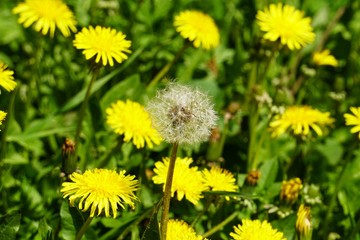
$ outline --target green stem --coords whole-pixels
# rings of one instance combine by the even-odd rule
[[[256,147],[257,124],[259,116],[256,106],[252,106],[251,109],[251,111],[249,117],[249,128],[250,130],[248,154],[248,163],[247,168],[248,171],[253,170],[254,162],[254,157],[257,150]]]
[[[323,47],[325,43],[330,35],[331,32],[337,24],[338,22],[345,12],[347,6],[342,6],[344,7],[339,8],[335,14],[335,15],[331,22],[327,25],[327,27],[325,31],[321,36],[317,46],[315,50],[316,51],[320,51]]]
[[[253,68],[251,70],[249,77],[249,81],[248,81],[246,97],[244,103],[244,105],[245,111],[250,112],[250,103],[252,103],[253,97],[254,86],[255,86],[258,74],[258,66],[259,66],[258,62],[254,62],[253,64]]]
[[[352,231],[349,239],[356,239],[356,235],[360,232],[360,216],[359,219],[357,221],[356,225],[353,229]]]
[[[267,130],[268,129],[263,129],[262,132],[260,139],[257,144],[256,148],[257,150],[253,152],[255,153],[254,154],[253,159],[251,164],[251,168],[247,170],[253,170],[257,169],[258,161],[258,155],[260,151],[258,150],[261,149],[262,149],[262,146],[265,139],[265,135],[266,137],[268,133]],[[264,125],[267,126],[268,126],[268,124]]]
[[[210,140],[208,150],[207,148],[206,159],[209,161],[218,161],[221,156],[222,156],[225,142],[228,130],[229,121],[226,117],[226,115],[225,113],[224,120],[224,124],[223,131],[221,134],[219,141],[211,141]]]
[[[250,78],[248,86],[248,91],[247,98],[245,101],[245,103],[249,113],[249,127],[250,131],[249,136],[248,159],[248,166],[247,164],[248,171],[253,170],[257,160],[255,160],[257,148],[257,141],[256,137],[257,133],[257,128],[259,116],[258,106],[254,104],[254,86],[258,83],[261,87],[264,84],[266,75],[272,63],[275,58],[275,54],[278,52],[280,45],[278,42],[274,47],[274,48],[266,62],[263,70],[261,74],[258,71],[258,63],[254,64],[252,71],[250,74]]]
[[[118,236],[117,240],[123,240],[126,236],[131,230],[134,226],[138,226],[142,220],[143,221],[146,218],[151,214],[155,207],[154,205],[153,207],[152,207],[148,209],[130,225],[124,229],[124,231]]]
[[[233,213],[228,217],[220,223],[219,224],[215,226],[204,234],[203,233],[203,238],[209,237],[210,236],[216,232],[219,231],[226,225],[230,222],[237,217],[238,213],[236,211]]]
[[[207,198],[206,204],[203,209],[197,216],[194,220],[191,225],[191,227],[194,227],[195,225],[204,213],[207,212],[207,211],[211,205],[211,204],[215,198],[215,196],[211,195]]]
[[[75,147],[74,157],[73,161],[77,161],[77,155],[79,147],[79,139],[82,128],[82,123],[85,115],[85,111],[87,106],[91,91],[91,89],[95,81],[98,76],[99,71],[99,67],[96,67],[92,72],[92,77],[88,86],[84,100],[80,108],[79,113],[76,131],[74,139]],[[84,169],[85,165],[85,159],[81,159],[80,162],[80,169]]]
[[[170,203],[171,195],[171,189],[173,177],[175,166],[176,156],[178,147],[178,143],[176,141],[173,145],[169,166],[167,174],[167,178],[165,186],[163,201],[163,209],[161,217],[161,240],[166,240],[167,228],[167,224],[169,216]]]
[[[267,60],[265,64],[264,70],[261,75],[259,73],[259,78],[257,79],[261,82],[259,83],[263,83],[270,66],[273,61],[275,55],[278,51],[281,45],[280,46],[280,42],[276,42],[271,53],[271,54]]]
[[[329,223],[330,220],[332,215],[332,211],[336,203],[337,198],[338,194],[342,186],[344,178],[346,177],[344,173],[346,173],[347,166],[350,161],[347,158],[346,161],[342,169],[336,182],[335,190],[332,196],[331,197],[327,210],[323,226],[324,226],[324,234],[323,238],[324,240],[328,239],[328,235]]]
[[[159,81],[159,80],[165,76],[165,75],[170,69],[177,60],[178,60],[185,50],[189,45],[187,42],[177,53],[171,62],[168,62],[157,74],[150,82],[148,86],[149,89],[153,88]]]
[[[91,217],[89,216],[83,225],[80,230],[77,234],[75,240],[80,240],[83,236],[90,224],[93,218],[94,217]]]
[[[5,120],[4,128],[1,132],[1,136],[0,153],[0,160],[3,159],[5,159],[6,155],[6,138],[12,115],[14,114],[14,104],[16,95],[18,90],[20,86],[17,86],[12,93],[10,97],[10,103],[9,101],[8,111]]]

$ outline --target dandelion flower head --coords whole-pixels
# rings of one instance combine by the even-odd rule
[[[124,134],[124,141],[128,142],[132,140],[134,144],[137,148],[142,148],[147,144],[149,148],[153,148],[154,144],[156,145],[160,144],[162,139],[159,133],[152,126],[151,120],[149,115],[143,106],[136,102],[128,100],[125,102],[119,100],[106,109],[107,118],[107,122],[114,132],[121,135]]]
[[[175,16],[174,25],[176,27],[176,31],[179,32],[182,37],[191,41],[194,45],[197,48],[201,47],[208,50],[217,47],[219,44],[220,38],[219,31],[213,19],[208,15],[198,11],[192,10],[187,10],[182,12]]]
[[[348,113],[344,113],[345,123],[347,126],[352,125],[354,126],[350,129],[351,134],[352,133],[359,133],[358,137],[359,137],[360,140],[360,107],[350,107],[350,112],[351,110],[352,114]]]
[[[311,26],[311,19],[308,17],[304,18],[304,13],[298,10],[292,6],[286,5],[283,6],[281,2],[277,4],[270,4],[270,6],[262,11],[258,11],[256,16],[257,22],[261,30],[265,32],[263,38],[272,41],[276,41],[280,40],[281,44],[288,46],[289,50],[299,49],[304,46],[314,41],[315,35]]]
[[[302,203],[299,208],[297,213],[296,228],[300,235],[304,236],[309,235],[309,234],[311,230],[311,222],[310,209],[309,207],[305,207]]]
[[[0,110],[0,125],[1,127],[2,123],[4,120],[7,114],[6,112]]]
[[[177,220],[171,219],[168,221],[167,230],[167,239],[186,240],[203,240],[202,236],[198,235],[197,234],[193,228],[183,221],[181,220]]]
[[[89,28],[83,28],[80,32],[75,35],[75,39],[72,44],[78,49],[83,49],[83,53],[86,59],[88,60],[95,57],[95,62],[98,63],[102,60],[102,65],[105,66],[108,64],[113,67],[114,63],[114,58],[117,63],[121,63],[129,57],[125,53],[132,53],[129,49],[131,45],[131,41],[125,39],[126,35],[121,32],[116,31],[115,29],[98,26],[94,27],[90,26]]]
[[[228,171],[219,167],[212,167],[210,170],[206,169],[202,170],[205,185],[209,187],[210,190],[215,191],[222,191],[235,192],[238,190],[238,186],[236,184],[236,180],[231,172]],[[225,198],[228,200],[231,198],[227,197]]]
[[[138,188],[138,182],[135,178],[135,176],[129,175],[125,175],[125,170],[119,172],[119,173],[114,170],[102,169],[94,169],[92,170],[87,170],[82,174],[75,172],[70,176],[71,182],[64,182],[60,191],[62,192],[64,198],[69,198],[70,205],[74,207],[75,200],[79,199],[79,203],[78,206],[80,210],[87,211],[90,207],[90,215],[92,218],[95,214],[100,215],[104,209],[106,218],[112,215],[115,219],[117,215],[118,204],[123,208],[125,208],[124,204],[127,204],[134,209],[134,200],[137,199],[134,193]]]
[[[283,114],[276,115],[270,123],[270,128],[273,137],[277,137],[281,135],[286,132],[286,130],[290,128],[292,133],[295,135],[300,135],[305,136],[309,135],[311,129],[315,131],[317,135],[322,136],[323,132],[322,128],[327,125],[331,125],[334,121],[334,119],[330,117],[330,112],[322,112],[309,106],[291,106],[286,109]]]
[[[176,191],[177,195],[177,198],[180,202],[184,197],[189,201],[195,205],[196,205],[202,196],[202,192],[208,189],[203,182],[202,174],[197,167],[190,167],[190,165],[193,161],[192,158],[177,158],[175,162],[175,166],[172,185],[171,188],[171,196],[173,197]],[[155,175],[152,179],[155,184],[163,184],[163,191],[165,187],[169,165],[170,158],[163,158],[163,160],[155,163],[155,170],[154,168]]]
[[[278,232],[277,230],[272,228],[271,224],[266,221],[254,220],[244,219],[243,221],[242,219],[242,224],[237,226],[234,226],[234,232],[230,233],[230,236],[235,240],[250,240],[248,239],[255,240],[285,240],[287,239],[283,237],[283,232]]]
[[[8,69],[7,70],[7,65],[1,62],[0,63],[0,86],[1,86],[7,90],[8,92],[13,91],[17,84],[14,80],[14,78],[13,76],[14,72]]]
[[[43,33],[41,34],[46,35],[49,33],[52,38],[57,27],[65,37],[70,36],[71,32],[76,32],[77,30],[75,26],[76,22],[74,15],[67,5],[60,0],[25,0],[25,2],[20,3],[13,9],[13,13],[20,15],[19,19],[19,23],[24,25],[25,29],[35,23],[35,31]]]
[[[338,66],[338,62],[334,56],[329,53],[331,52],[327,49],[324,50],[319,52],[315,52],[313,55],[313,60],[316,65],[327,65],[331,66],[336,67]]]
[[[150,101],[147,107],[151,117],[153,125],[160,133],[164,140],[170,143],[178,143],[193,144],[208,140],[211,133],[211,129],[215,127],[217,118],[211,102],[207,95],[199,91],[187,86],[176,84],[170,84],[166,89],[159,91],[156,97]]]

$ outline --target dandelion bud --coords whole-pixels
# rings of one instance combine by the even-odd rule
[[[299,235],[303,237],[303,239],[311,239],[311,223],[310,208],[308,207],[306,207],[302,204],[301,204],[298,210],[297,215],[296,225],[296,229]]]
[[[300,178],[294,178],[287,181],[283,181],[282,184],[280,197],[282,201],[284,201],[287,203],[292,204],[297,200],[299,193],[303,186],[301,181]]]
[[[259,180],[261,175],[260,171],[256,170],[253,170],[249,172],[246,178],[246,181],[249,185],[253,186],[257,184],[258,180]]]
[[[240,103],[236,102],[232,102],[227,106],[226,111],[228,112],[232,115],[235,115],[241,108],[241,107]]]
[[[217,117],[209,98],[206,94],[187,86],[176,84],[170,84],[166,89],[159,91],[156,97],[148,103],[147,108],[151,116],[154,127],[162,136],[164,140],[170,143],[177,143],[194,144],[207,140],[211,133],[211,130],[216,124]]]
[[[73,156],[75,151],[75,144],[71,140],[67,138],[62,146],[62,170],[63,170],[65,174],[70,174],[74,172],[76,170],[77,164],[75,157]]]

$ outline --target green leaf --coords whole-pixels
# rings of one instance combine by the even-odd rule
[[[276,158],[274,158],[264,161],[259,170],[261,174],[261,176],[258,182],[258,189],[265,189],[270,187],[275,181],[278,171],[278,162]]]
[[[2,240],[12,240],[16,239],[16,233],[19,231],[20,225],[21,214],[17,214],[13,215],[9,215],[1,217],[0,220],[1,224],[0,225],[0,235]]]
[[[48,225],[45,218],[44,218],[40,220],[39,225],[39,233],[40,233],[43,240],[51,239],[52,232],[52,228]]]
[[[85,222],[85,220],[83,216],[79,210],[75,207],[70,207],[67,200],[63,200],[61,204],[60,212],[61,222],[61,229],[60,236],[64,239],[75,239],[76,235],[79,231]],[[86,238],[83,237],[82,239],[97,239],[96,234],[89,226],[84,235]]]
[[[29,163],[29,159],[24,156],[23,155],[18,153],[13,153],[15,154],[12,154],[8,157],[2,160],[2,161],[4,164],[15,165],[24,165]]]
[[[159,210],[162,205],[162,201],[159,201],[159,202],[154,210],[154,211],[151,217],[148,225],[145,230],[141,239],[142,240],[160,240],[159,224],[158,221],[157,217]]]
[[[63,120],[62,116],[53,116],[51,115],[43,119],[37,119],[32,121],[26,128],[23,132],[9,132],[9,135],[7,137],[7,141],[12,142],[16,142],[22,146],[38,154],[40,154],[43,150],[43,145],[39,138],[55,135],[53,134],[60,134],[64,135],[74,130],[74,126],[63,126]]]
[[[341,159],[344,150],[340,143],[337,140],[328,138],[329,139],[326,139],[325,143],[317,146],[317,150],[325,157],[330,165],[337,165]]]
[[[137,58],[143,51],[149,42],[145,42],[144,46],[143,46],[136,51],[118,68],[107,75],[97,80],[96,81],[93,86],[91,90],[90,95],[91,95],[97,91],[115,76],[121,72]],[[67,102],[60,111],[61,112],[65,112],[70,110],[78,106],[84,99],[87,90],[87,86],[85,86],[82,90]]]
[[[100,102],[102,108],[104,112],[106,108],[110,107],[110,105],[118,100],[132,99],[133,100],[142,92],[145,87],[141,85],[140,79],[140,75],[139,74],[135,74],[128,77],[122,81],[112,87],[103,97]]]
[[[68,200],[63,200],[61,204],[60,212],[61,222],[61,231],[60,236],[61,234],[62,239],[75,239],[77,231],[76,225],[80,229],[81,225],[84,221],[79,213],[76,208],[70,207],[67,201]]]
[[[275,228],[279,230],[280,232],[284,233],[284,237],[287,239],[294,239],[295,233],[296,214],[292,214],[284,218],[277,220],[271,222],[271,225]]]
[[[218,191],[204,191],[203,194],[208,195],[217,195],[222,196],[237,197],[245,199],[257,199],[259,196],[251,194],[242,194],[238,192],[219,191]]]

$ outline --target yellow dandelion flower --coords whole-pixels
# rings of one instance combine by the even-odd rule
[[[6,112],[0,110],[0,125],[2,125],[2,123],[4,120],[7,114]]]
[[[350,112],[351,110],[352,114],[346,113],[344,115],[345,121],[346,126],[353,125],[355,126],[350,129],[351,134],[352,133],[356,133],[359,132],[359,140],[360,138],[360,107],[350,107]]]
[[[295,202],[297,199],[301,189],[303,188],[302,182],[300,178],[294,178],[287,181],[283,181],[282,183],[280,197],[281,200],[291,204]]]
[[[168,221],[167,230],[167,239],[180,240],[203,240],[202,236],[198,235],[197,234],[193,228],[183,221],[181,220],[177,220],[171,219]]]
[[[309,207],[305,207],[303,204],[301,204],[298,210],[297,215],[296,225],[296,229],[301,236],[309,236],[311,233],[311,222],[310,209]]]
[[[246,219],[242,220],[242,225],[234,226],[234,232],[230,233],[230,236],[235,240],[249,240],[247,239],[256,240],[285,240],[287,239],[283,237],[283,232],[278,232],[277,230],[272,228],[271,224],[266,221],[254,220],[253,220]]]
[[[224,169],[217,167],[212,167],[210,170],[206,169],[202,170],[205,185],[208,186],[209,189],[213,191],[222,191],[235,192],[238,190],[238,186],[236,184],[236,180],[231,172],[228,171]],[[227,195],[225,200],[229,200],[230,199]]]
[[[322,136],[323,132],[321,128],[327,125],[331,125],[334,121],[334,119],[330,117],[330,112],[322,112],[309,106],[292,106],[287,108],[283,114],[276,115],[273,120],[270,124],[270,128],[273,137],[277,137],[284,133],[288,128],[291,128],[293,134],[306,136],[310,133],[310,129],[314,130],[318,136]]]
[[[35,23],[35,30],[42,33],[45,36],[49,31],[52,38],[57,27],[65,37],[70,36],[70,31],[75,32],[77,31],[76,26],[75,28],[76,22],[74,15],[67,5],[60,0],[25,0],[25,2],[18,4],[13,10],[13,14],[19,14],[19,23],[24,25],[25,29]]]
[[[187,10],[182,12],[175,16],[174,25],[176,27],[176,31],[179,32],[182,37],[191,41],[194,45],[197,48],[201,47],[208,50],[216,47],[219,45],[220,39],[219,31],[213,19],[208,15],[198,11],[192,10]]]
[[[7,65],[1,62],[0,63],[0,86],[1,86],[6,89],[6,90],[10,92],[11,91],[15,88],[17,84],[14,80],[13,73],[14,75],[14,72],[8,69],[7,70]]]
[[[327,49],[324,50],[320,52],[315,52],[313,55],[313,60],[316,65],[327,65],[331,66],[336,67],[338,66],[338,62],[334,56],[329,53],[331,52]]]
[[[283,6],[281,2],[277,4],[272,4],[267,8],[263,11],[258,11],[256,18],[261,30],[265,32],[264,39],[272,41],[276,41],[280,40],[281,44],[287,45],[290,50],[299,49],[307,44],[311,43],[315,40],[315,35],[311,26],[311,19],[308,17],[304,18],[304,13],[298,10],[292,6],[286,5]]]
[[[197,167],[190,167],[190,165],[193,161],[192,158],[177,158],[175,163],[175,167],[172,184],[171,191],[172,198],[177,191],[177,198],[180,202],[184,197],[189,201],[195,205],[196,205],[203,196],[200,194],[208,189],[203,182],[202,174]],[[152,179],[155,184],[163,184],[163,190],[165,190],[165,186],[166,182],[170,159],[168,158],[163,158],[163,160],[155,163],[155,167],[154,171],[156,175]]]
[[[136,102],[126,100],[126,102],[122,101],[118,101],[114,103],[110,107],[106,109],[107,118],[107,122],[114,131],[116,133],[121,135],[124,134],[124,141],[128,142],[132,140],[134,144],[137,148],[142,148],[147,144],[149,148],[153,148],[154,144],[157,145],[161,143],[162,139],[160,135],[152,126],[150,117],[148,113],[143,106]]]
[[[121,171],[118,174],[115,170],[101,169],[94,169],[92,170],[87,170],[82,174],[75,172],[70,176],[71,182],[64,182],[60,191],[62,192],[64,198],[69,198],[70,204],[73,207],[75,200],[80,199],[78,206],[80,210],[87,211],[90,207],[90,217],[93,217],[95,214],[100,215],[104,209],[106,218],[112,215],[116,219],[117,213],[118,205],[125,209],[124,204],[127,204],[134,209],[134,203],[133,201],[137,199],[133,192],[138,189],[138,181],[134,179],[136,176],[129,175],[125,175],[125,170]],[[110,209],[112,213],[110,213]]]
[[[131,41],[125,39],[126,35],[121,32],[118,32],[114,29],[98,26],[94,27],[90,26],[89,28],[83,28],[81,32],[77,33],[73,42],[73,45],[78,49],[84,49],[82,53],[84,54],[86,59],[88,60],[96,56],[95,61],[97,64],[101,60],[104,67],[108,64],[113,67],[114,63],[114,60],[119,63],[121,63],[129,57],[124,53],[132,53],[129,49],[131,45]]]

